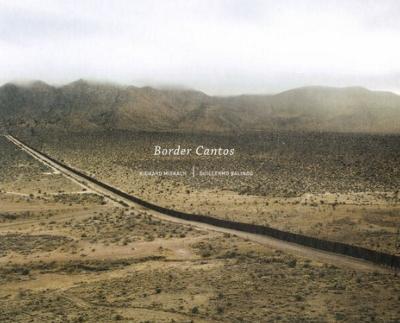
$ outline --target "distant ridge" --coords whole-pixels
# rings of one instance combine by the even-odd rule
[[[390,92],[373,91],[360,87],[349,87],[341,88],[313,86],[292,89],[273,95],[245,95],[226,97],[210,96],[199,91],[173,88],[165,89],[117,85],[109,83],[91,82],[81,79],[66,85],[57,87],[49,85],[41,81],[35,81],[19,85],[8,83],[0,87],[0,121],[3,128],[36,128],[77,130],[100,129],[122,129],[156,131],[196,131],[219,132],[240,132],[261,130],[355,132],[388,133],[400,133],[400,96]]]

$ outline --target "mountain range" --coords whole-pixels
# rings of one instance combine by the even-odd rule
[[[148,87],[127,86],[79,80],[69,84],[57,87],[38,81],[25,85],[8,83],[0,87],[0,123],[5,129],[26,128],[64,129],[74,131],[95,129],[123,129],[153,131],[237,132],[278,130],[287,131],[321,131],[346,132],[400,133],[400,96],[390,92],[373,91],[360,87],[335,88],[315,86],[298,88],[271,95],[245,95],[226,97],[210,96],[198,91],[178,89],[159,89]]]

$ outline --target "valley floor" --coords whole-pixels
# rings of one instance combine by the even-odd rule
[[[0,322],[104,322],[117,321],[142,322],[292,322],[296,321],[315,322],[368,322],[372,321],[393,322],[400,320],[400,279],[388,270],[356,270],[340,264],[334,265],[276,249],[227,234],[203,230],[156,219],[148,212],[138,207],[122,207],[73,183],[42,165],[1,137],[0,142],[1,153],[0,170]],[[251,221],[273,221],[275,213],[263,205],[274,205],[273,211],[283,219],[292,219],[281,224],[297,230],[305,230],[319,221],[326,222],[318,214],[325,213],[330,222],[329,211],[335,210],[335,222],[339,229],[347,225],[346,216],[357,224],[363,221],[361,207],[378,209],[372,224],[380,228],[392,228],[386,221],[397,221],[397,217],[388,213],[397,211],[395,204],[389,208],[388,201],[397,200],[389,193],[383,193],[344,195],[305,195],[285,198],[242,195],[229,190],[217,191],[212,188],[195,189],[184,183],[165,181],[163,185],[147,186],[152,193],[142,192],[144,196],[178,208],[192,203],[191,210],[208,211],[219,216],[240,217],[241,205],[251,217]],[[99,176],[112,166],[113,177],[105,178],[111,182],[117,180],[121,188],[134,191],[135,186],[127,187],[132,176],[128,169],[115,164],[92,164],[99,156],[79,153],[75,156],[59,149],[59,155],[72,164],[80,159],[79,168],[89,164],[98,166]],[[358,204],[362,205],[358,211],[350,212],[345,208]],[[319,198],[327,202],[313,206],[308,203],[317,203]],[[309,223],[303,224],[303,218],[310,213]],[[363,205],[363,197],[369,201]],[[390,244],[382,242],[386,249]],[[336,201],[335,209],[330,203]]]

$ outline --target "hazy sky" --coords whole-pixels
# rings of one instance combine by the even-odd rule
[[[400,92],[400,1],[396,0],[303,0],[200,0],[196,1],[184,0],[150,0],[66,1],[46,0],[36,1],[0,0],[0,84],[12,80],[40,79],[53,84],[66,83],[80,78],[105,80],[138,85],[175,85],[196,88],[212,94],[266,93],[275,92],[298,86],[319,84],[336,86],[359,85],[374,89],[384,89]]]

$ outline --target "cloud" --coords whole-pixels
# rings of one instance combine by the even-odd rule
[[[0,0],[0,61],[1,81],[5,82],[11,79],[42,79],[51,83],[64,83],[80,78],[109,80],[126,83],[185,85],[216,94],[236,94],[244,92],[272,92],[290,87],[311,84],[342,85],[360,85],[376,88],[383,86],[400,90],[397,76],[400,72],[400,36],[400,27],[397,19],[400,7],[398,1],[325,1],[307,0],[267,1],[251,0],[145,1],[5,1]]]

